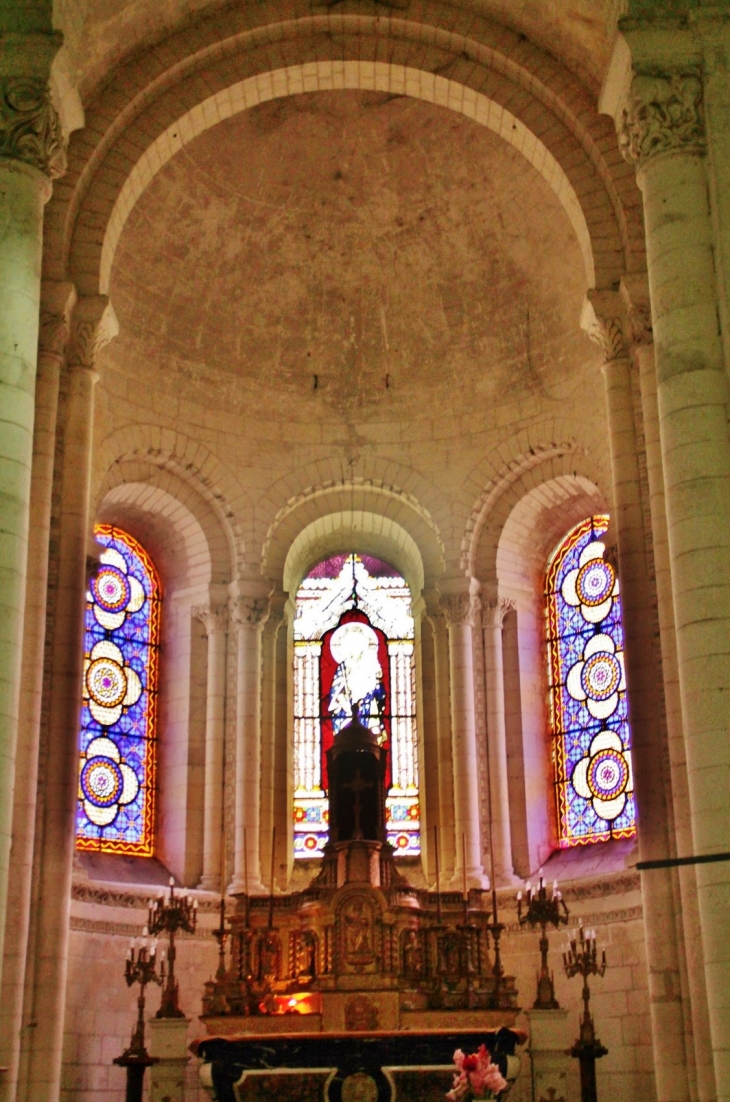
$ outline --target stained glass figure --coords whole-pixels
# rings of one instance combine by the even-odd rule
[[[414,680],[414,622],[410,611],[411,595],[405,580],[389,565],[368,555],[340,554],[321,563],[304,578],[297,595],[294,628],[294,850],[298,860],[320,857],[328,838],[328,813],[326,752],[336,735],[355,715],[389,748],[386,808],[387,835],[398,856],[420,854],[420,815]]]
[[[601,539],[607,529],[609,518],[603,514],[588,518],[569,532],[550,557],[546,578],[548,671],[560,848],[634,835],[636,827],[628,706],[625,681],[619,584],[613,567],[605,557],[605,546]]]
[[[84,673],[76,843],[79,849],[149,856],[153,854],[157,690],[161,591],[158,575],[146,551],[130,536],[116,527],[96,525],[95,540],[105,548],[87,594]]]

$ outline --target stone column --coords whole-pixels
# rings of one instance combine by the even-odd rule
[[[569,1052],[571,1041],[568,1011],[564,1009],[542,1010],[533,1008],[525,1012],[528,1020],[529,1044],[532,1078],[532,1097],[535,1102],[551,1099],[557,1102],[561,1099],[565,1102],[569,1095],[568,1082],[570,1063]]]
[[[496,886],[513,883],[514,871],[512,854],[506,734],[502,629],[507,612],[514,608],[514,603],[501,597],[494,601],[485,603],[482,610],[482,622],[484,645],[487,718],[487,751],[489,787],[489,830],[492,871]]]
[[[441,602],[448,626],[449,662],[451,693],[451,718],[453,769],[453,796],[456,855],[454,883],[461,886],[463,869],[462,844],[466,852],[466,878],[470,886],[483,887],[485,882],[482,858],[475,710],[473,659],[473,632],[480,610],[480,598],[473,593],[461,593],[442,597]]]
[[[49,540],[60,370],[70,332],[70,314],[76,299],[74,287],[68,283],[45,282],[41,298],[41,317],[35,397],[35,416],[29,514],[28,561],[33,564],[26,590],[19,720],[20,737],[17,746],[13,830],[8,897],[8,925],[12,930],[12,939],[6,940],[0,997],[0,1064],[9,1069],[0,1079],[0,1101],[9,1102],[16,1094],[29,924],[35,826],[40,719],[46,626]]]
[[[203,863],[203,871],[199,888],[219,892],[222,887],[223,782],[224,774],[224,746],[226,650],[228,610],[226,606],[207,605],[194,607],[191,614],[204,625],[207,637],[207,671],[205,761]]]
[[[448,627],[446,617],[442,609],[437,609],[429,615],[433,638],[436,722],[437,730],[438,794],[438,815],[430,820],[437,826],[439,836],[440,866],[443,883],[455,873],[456,857],[454,811],[454,774],[452,750]]]
[[[231,601],[231,615],[237,630],[237,700],[236,733],[234,873],[230,891],[236,893],[246,890],[244,850],[244,828],[246,844],[248,891],[261,893],[265,891],[261,875],[260,821],[261,765],[261,633],[268,614],[268,597],[242,595]]]
[[[655,591],[644,521],[632,387],[632,365],[624,331],[624,305],[617,291],[590,292],[582,320],[590,335],[601,347],[604,355],[603,373],[605,382],[614,501],[613,527],[617,537],[625,652],[625,663],[632,737],[632,761],[639,822],[638,836],[639,856],[642,861],[662,859],[673,853],[667,796],[667,752],[664,701],[658,687],[662,684],[661,657],[655,644],[654,621]],[[655,1070],[658,1100],[685,1100],[689,1098],[676,913],[671,870],[657,869],[641,873]]]
[[[92,549],[90,534],[90,488],[95,384],[99,375],[94,367],[99,351],[119,331],[112,309],[105,296],[81,297],[74,310],[69,355],[62,466],[60,474],[60,526],[58,550],[58,568],[53,626],[49,715],[43,770],[43,807],[36,840],[38,881],[33,894],[36,913],[33,971],[32,1016],[36,1024],[28,1044],[28,1082],[25,1089],[35,1102],[51,1102],[59,1097],[69,930],[69,915],[74,848],[79,765],[78,748],[82,690],[84,617],[87,582],[87,557]]]
[[[664,698],[671,783],[674,832],[677,856],[685,857],[693,854],[688,784],[680,698],[674,614],[673,608],[656,389],[656,378],[648,283],[645,276],[633,276],[622,279],[621,295],[626,301],[634,355],[638,365],[650,509],[662,661]],[[708,1102],[716,1097],[697,893],[696,870],[692,865],[677,868],[683,941],[680,947],[680,965],[688,996],[688,1013],[684,1016],[694,1053],[694,1061],[690,1061],[690,1088],[695,1079],[698,1100]]]
[[[422,749],[420,761],[421,851],[423,869],[429,883],[435,884],[435,857],[433,843],[433,824],[438,826],[441,816],[439,786],[439,737],[436,709],[435,634],[431,619],[422,614],[425,610],[425,602],[420,597],[418,602],[420,606],[417,626],[421,646],[416,648],[416,674],[417,720],[419,735],[419,744]]]
[[[267,880],[267,891],[271,856],[272,830],[275,824],[277,828],[275,866],[278,870],[282,863],[286,866],[286,856],[287,844],[286,831],[291,821],[290,814],[283,824],[276,815],[276,794],[283,780],[286,785],[286,777],[277,776],[277,764],[281,756],[277,742],[277,700],[279,688],[277,674],[277,656],[279,648],[279,634],[283,620],[287,596],[281,592],[271,596],[268,616],[262,632],[262,670],[261,674],[262,694],[261,719],[261,842],[262,864]]]
[[[728,383],[719,331],[711,213],[709,208],[701,60],[692,56],[691,43],[681,31],[662,36],[633,22],[625,27],[635,71],[621,121],[620,140],[625,156],[635,163],[643,200],[656,361],[657,389],[679,675],[695,856],[705,856],[730,851],[730,744],[727,700],[730,692],[730,444],[728,432]],[[730,862],[699,864],[696,869],[710,1020],[718,1098],[730,1100],[730,940],[727,935],[730,906]]]
[[[13,807],[13,794],[21,670],[34,412],[34,399],[38,345],[43,209],[51,194],[51,178],[59,174],[65,166],[60,124],[50,101],[48,85],[51,63],[61,43],[60,35],[34,35],[4,34],[0,40],[0,204],[3,213],[0,240],[0,502],[3,517],[0,550],[0,962],[4,938]]]

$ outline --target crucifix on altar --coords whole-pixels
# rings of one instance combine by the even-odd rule
[[[385,816],[385,780],[387,751],[379,744],[376,736],[356,718],[339,731],[331,748],[327,751],[330,807],[330,838],[332,842],[368,841],[384,843],[386,839]]]

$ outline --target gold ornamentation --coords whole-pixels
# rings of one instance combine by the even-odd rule
[[[363,994],[350,997],[345,1004],[345,1027],[347,1031],[358,1032],[368,1032],[379,1029],[379,1014],[377,1006]]]
[[[703,94],[701,78],[693,74],[649,75],[638,74],[634,77],[619,134],[619,142],[622,154],[627,161],[640,163],[654,155],[670,151],[705,152],[706,140],[703,109]]]
[[[58,115],[52,104],[47,82],[33,77],[14,76],[6,78],[0,87],[0,158],[20,161],[42,171],[52,179],[64,174],[66,167],[66,160],[62,131]]]

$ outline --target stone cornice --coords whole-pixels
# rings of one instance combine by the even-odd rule
[[[659,72],[655,74],[636,74],[632,81],[619,130],[619,146],[625,159],[640,166],[654,156],[671,152],[704,153],[706,149],[702,80],[698,74],[691,72]]]

